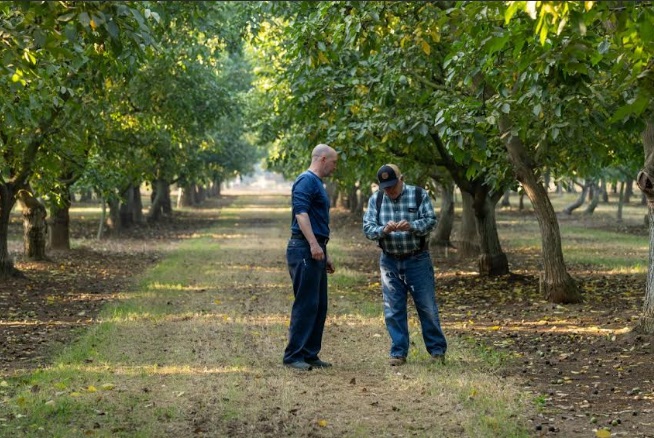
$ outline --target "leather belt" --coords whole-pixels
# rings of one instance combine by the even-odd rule
[[[385,255],[392,258],[399,260],[404,260],[420,254],[426,251],[425,249],[420,249],[404,254],[393,254],[386,252],[384,252]]]
[[[327,245],[329,238],[321,236],[315,235],[317,242],[321,245]],[[301,240],[306,240],[305,236],[302,234],[292,234],[290,239]]]

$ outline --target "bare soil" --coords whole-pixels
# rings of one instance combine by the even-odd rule
[[[560,306],[543,301],[538,290],[538,253],[508,253],[512,274],[485,280],[475,275],[475,260],[459,260],[454,248],[446,254],[434,252],[437,275],[437,292],[444,328],[449,337],[455,336],[488,349],[489,354],[500,352],[507,357],[499,372],[503,376],[518,377],[534,398],[533,436],[591,437],[601,428],[611,429],[611,436],[654,437],[654,373],[651,366],[653,337],[635,334],[630,330],[636,324],[642,307],[646,278],[641,274],[606,275],[588,266],[569,266],[569,272],[580,284],[585,300],[583,304]],[[210,225],[215,218],[204,215],[200,213],[176,213],[173,220],[151,227],[139,227],[98,242],[93,239],[97,223],[77,219],[71,234],[86,243],[72,251],[51,253],[49,262],[26,262],[17,257],[16,265],[25,276],[0,283],[0,375],[6,376],[47,365],[52,354],[74,339],[79,331],[92,324],[102,306],[130,287],[136,275],[157,262],[167,244]],[[361,238],[361,220],[340,210],[333,213],[334,236],[338,238]],[[362,245],[361,259],[349,269],[362,269],[370,273],[371,281],[377,281],[377,249],[372,245]],[[618,230],[648,237],[644,226]],[[11,233],[20,234],[20,223],[13,223]],[[232,199],[226,195],[220,202],[229,203]]]

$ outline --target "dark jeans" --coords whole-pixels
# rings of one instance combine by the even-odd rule
[[[328,306],[326,259],[327,252],[324,245],[325,257],[322,261],[314,260],[311,256],[310,246],[306,240],[296,239],[290,239],[288,242],[286,255],[289,272],[292,280],[295,300],[292,307],[288,339],[288,344],[285,350],[283,362],[288,363],[299,361],[316,360],[321,349],[322,339]]]

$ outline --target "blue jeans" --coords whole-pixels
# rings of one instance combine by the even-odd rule
[[[325,258],[320,261],[314,260],[311,255],[310,246],[306,240],[296,239],[289,239],[287,247],[286,256],[289,271],[292,281],[295,300],[292,306],[287,346],[284,353],[283,363],[290,363],[298,361],[317,360],[320,350],[328,306],[328,297],[326,263],[326,245],[322,247],[325,252]]]
[[[447,343],[440,325],[438,306],[435,297],[435,287],[434,270],[430,254],[426,251],[402,260],[381,253],[380,261],[381,280],[384,305],[384,314],[386,326],[391,339],[390,357],[407,357],[409,346],[409,336],[407,307],[408,293],[412,295],[420,321],[425,346],[430,355],[445,354],[447,347]]]

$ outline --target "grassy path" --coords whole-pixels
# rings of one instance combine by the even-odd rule
[[[430,363],[419,334],[419,326],[412,320],[412,348],[408,365],[399,369],[387,367],[388,340],[381,316],[374,245],[365,243],[354,227],[336,230],[329,248],[338,270],[330,279],[330,308],[321,357],[336,364],[332,369],[298,373],[281,365],[292,295],[284,254],[289,220],[288,198],[280,196],[243,196],[221,211],[217,225],[178,244],[155,268],[143,274],[140,287],[106,309],[99,324],[55,360],[52,367],[0,382],[0,436],[77,437],[192,437],[280,437],[403,437],[527,437],[525,416],[530,400],[524,400],[511,381],[496,376],[490,354],[451,336],[449,362],[446,366]]]

